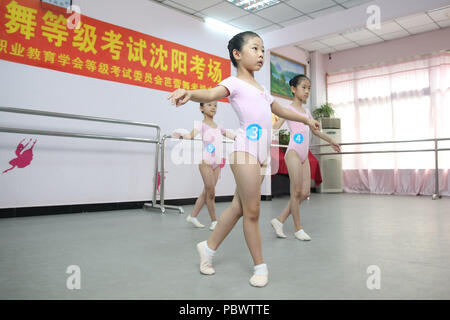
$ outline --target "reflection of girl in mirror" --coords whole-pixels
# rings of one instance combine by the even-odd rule
[[[173,138],[193,139],[200,133],[204,144],[203,148],[202,161],[199,165],[199,169],[204,183],[204,187],[203,191],[198,198],[195,203],[192,213],[188,215],[186,220],[198,228],[206,227],[196,218],[206,202],[211,220],[210,230],[214,230],[217,223],[215,204],[215,187],[218,181],[221,168],[224,166],[225,160],[222,156],[222,135],[234,140],[235,135],[230,132],[228,132],[219,125],[214,122],[214,117],[217,111],[217,102],[213,101],[208,103],[200,103],[200,109],[204,117],[203,121],[188,134],[183,135],[175,131],[172,135]]]

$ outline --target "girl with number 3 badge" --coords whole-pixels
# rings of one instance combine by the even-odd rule
[[[261,169],[266,167],[268,154],[270,150],[272,122],[272,112],[280,117],[294,121],[299,121],[315,129],[320,129],[320,124],[316,121],[283,107],[273,99],[265,88],[255,81],[254,72],[260,70],[264,62],[264,48],[262,39],[254,32],[246,31],[236,35],[229,41],[228,46],[231,61],[237,69],[237,76],[231,76],[219,83],[216,87],[209,89],[190,90],[178,89],[167,97],[177,106],[183,105],[190,100],[204,103],[218,100],[228,97],[234,110],[239,118],[240,126],[235,141],[233,151],[229,156],[230,166],[236,182],[236,189],[233,200],[227,209],[221,214],[216,227],[207,241],[197,243],[197,250],[200,256],[200,273],[210,275],[216,273],[211,263],[216,250],[232,229],[239,219],[243,216],[243,226],[245,239],[254,263],[254,272],[250,280],[251,286],[262,287],[268,283],[268,269],[263,258],[259,224],[260,206],[260,185],[264,178],[261,174]]]
[[[297,122],[287,121],[288,126],[290,130],[290,141],[285,154],[285,160],[289,175],[290,183],[290,200],[283,211],[278,217],[271,220],[270,222],[279,238],[287,238],[283,231],[283,224],[291,212],[296,230],[295,237],[300,240],[307,241],[311,240],[310,236],[304,231],[300,223],[300,212],[299,205],[310,195],[310,167],[308,158],[309,144],[309,127]],[[294,98],[292,103],[288,109],[312,119],[310,111],[301,106],[306,103],[311,87],[311,81],[304,75],[297,75],[289,81],[290,88]],[[331,144],[332,148],[337,152],[341,152],[340,146],[336,143],[328,136],[316,129],[312,127],[312,133]],[[279,129],[283,124],[285,120],[280,118],[274,125],[274,129]]]

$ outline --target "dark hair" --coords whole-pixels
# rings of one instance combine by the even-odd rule
[[[254,32],[250,31],[245,31],[235,35],[228,43],[228,49],[230,57],[231,63],[232,61],[233,66],[237,67],[237,62],[234,57],[233,54],[233,50],[236,49],[239,51],[241,51],[248,37],[259,37],[260,39],[260,36]]]
[[[311,84],[311,80],[305,75],[303,74],[299,74],[295,76],[289,81],[289,85],[292,87],[296,87],[301,81],[305,79],[309,81]]]

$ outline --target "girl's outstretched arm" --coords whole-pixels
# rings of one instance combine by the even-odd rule
[[[277,121],[274,123],[273,128],[274,129],[278,129],[284,124],[285,120],[286,119],[284,119],[280,117],[279,117]]]
[[[329,143],[333,149],[334,150],[337,152],[341,152],[341,148],[339,144],[335,142],[332,138],[327,135],[323,133],[318,130],[312,129],[312,133],[320,138],[325,141]]]
[[[194,128],[190,133],[186,134],[182,134],[176,131],[175,130],[172,134],[172,137],[176,139],[192,139],[197,135],[198,131],[198,130]]]
[[[226,129],[225,134],[223,134],[224,136],[232,140],[235,140],[236,136],[235,134],[227,130]]]
[[[190,100],[195,102],[199,102],[206,103],[219,100],[224,98],[228,96],[228,90],[223,86],[218,86],[208,89],[188,90],[182,89],[178,89],[173,92],[168,96],[168,100],[172,100],[170,102],[178,107],[186,103]]]
[[[320,123],[315,120],[309,118],[304,116],[302,116],[297,113],[293,111],[283,107],[278,103],[275,100],[271,105],[272,112],[278,116],[285,119],[294,121],[301,122],[307,125],[313,130],[313,129],[320,130]]]

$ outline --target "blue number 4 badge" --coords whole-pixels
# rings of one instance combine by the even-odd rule
[[[298,133],[293,136],[293,140],[298,144],[301,144],[303,142],[303,138],[304,139],[302,134],[300,133]]]
[[[209,153],[213,153],[215,150],[215,148],[213,144],[208,144],[206,147],[206,151]]]
[[[249,140],[255,141],[259,140],[262,135],[262,127],[257,124],[252,124],[248,126],[246,130],[246,135]]]

